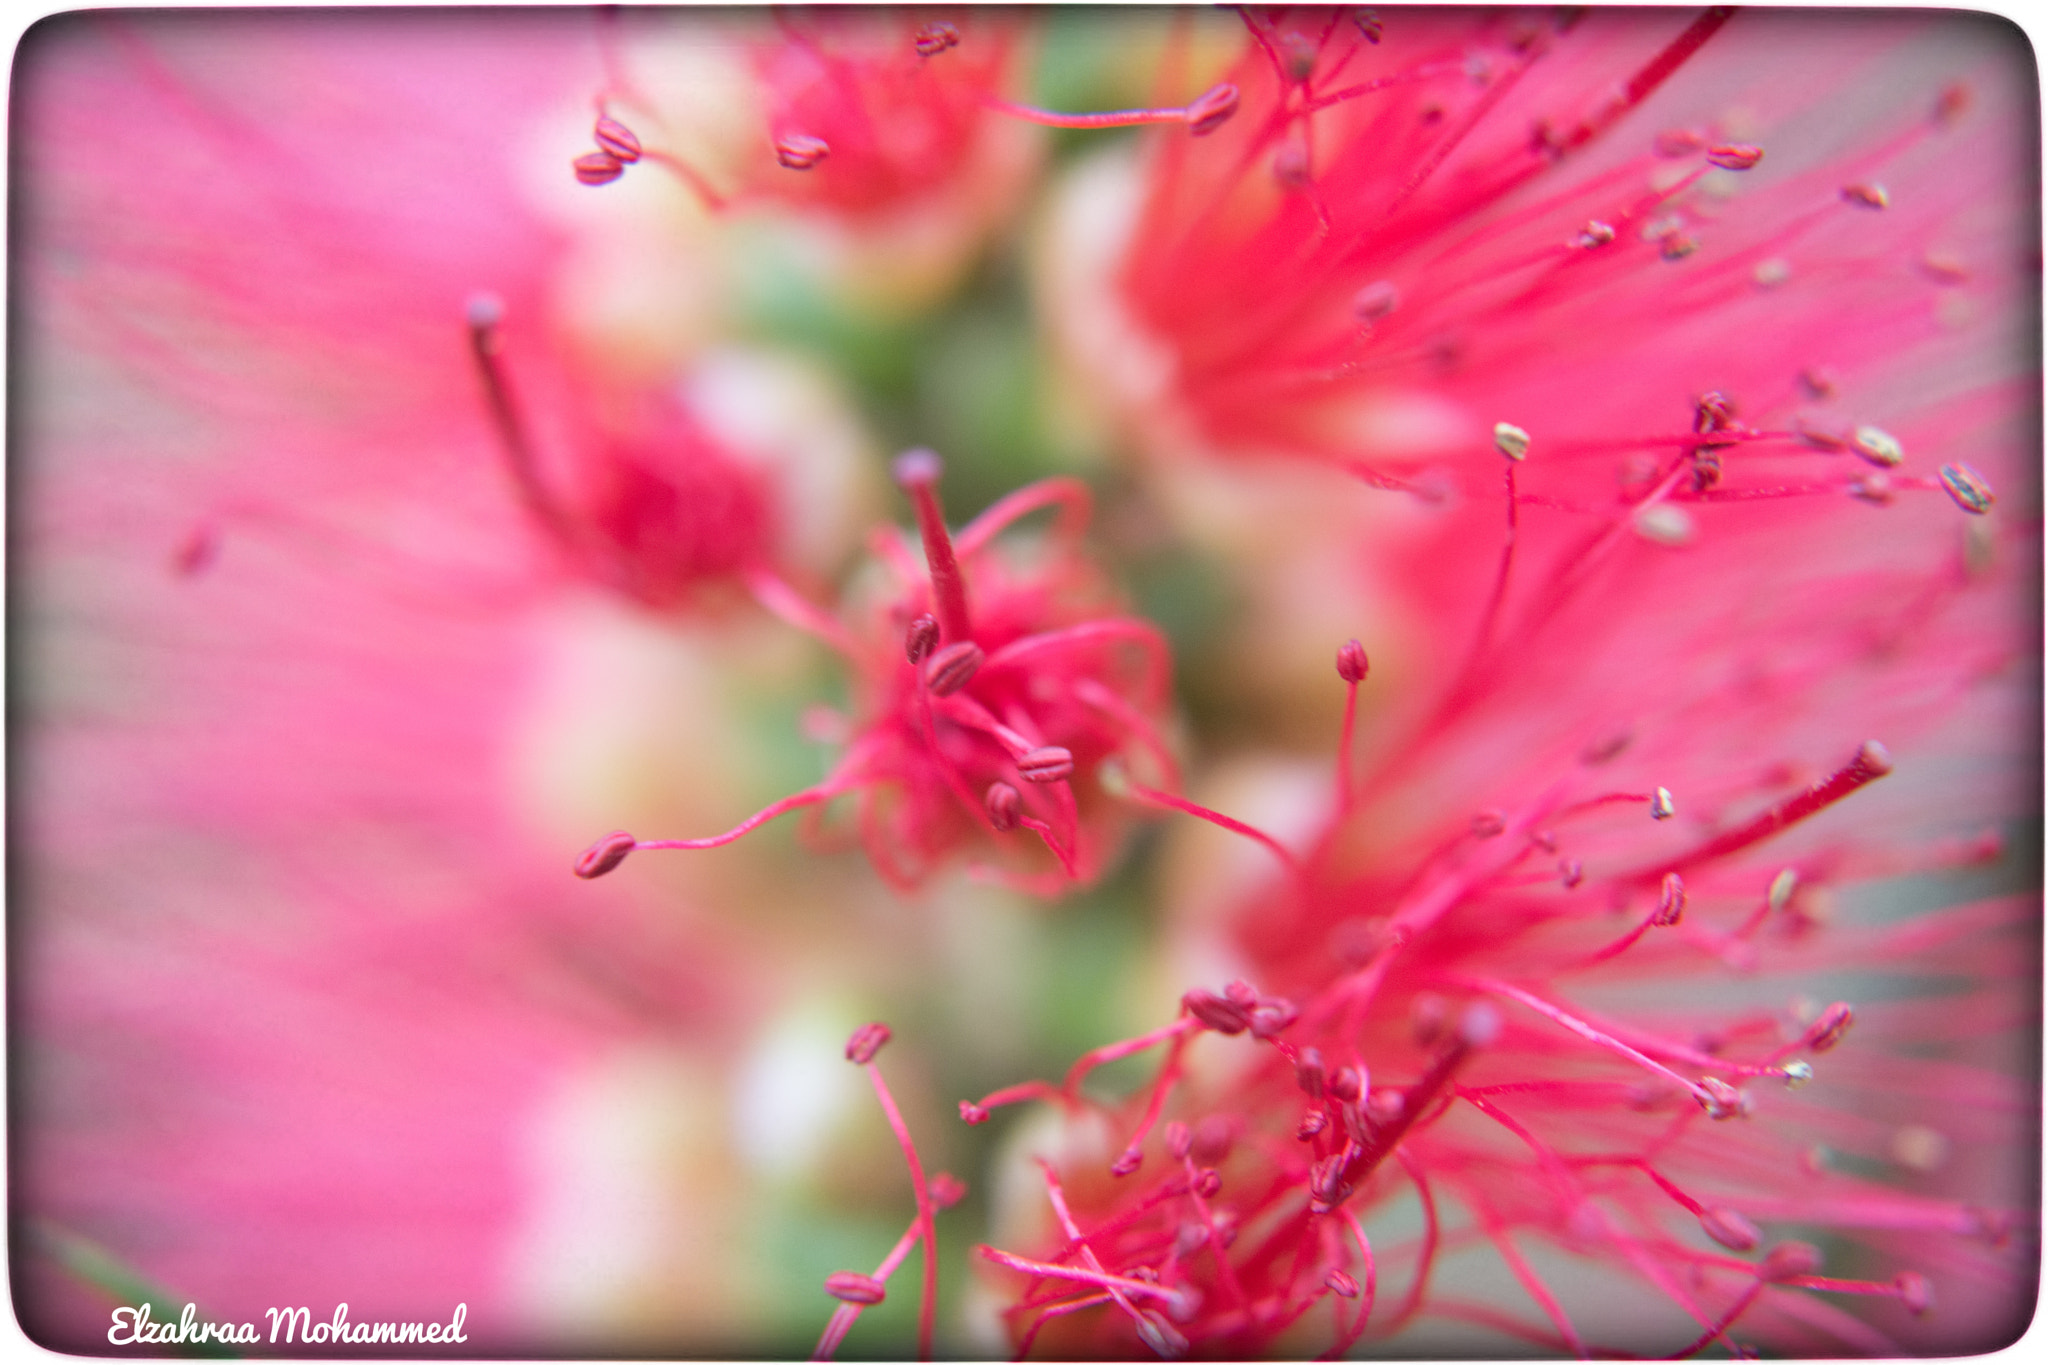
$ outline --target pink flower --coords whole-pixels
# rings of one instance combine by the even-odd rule
[[[853,796],[856,835],[879,873],[907,891],[964,848],[981,856],[975,868],[990,878],[1054,894],[1098,875],[1125,821],[1116,801],[1089,793],[1073,780],[1113,759],[1138,762],[1172,786],[1178,769],[1160,730],[1171,661],[1162,635],[1145,621],[1109,614],[1107,586],[1078,547],[1092,504],[1085,485],[1066,478],[1017,489],[952,537],[938,497],[939,459],[927,450],[899,457],[894,472],[915,506],[924,555],[887,532],[871,542],[893,585],[848,628],[778,584],[762,584],[764,600],[838,649],[855,668],[861,692],[843,756],[824,782],[776,802],[724,834],[695,839],[643,840],[619,831],[593,843],[576,862],[578,876],[609,874],[636,848],[710,848],[730,842],[781,813]],[[1059,513],[1048,543],[1034,559],[1005,559],[996,538],[1015,522],[1047,507]],[[1019,846],[1034,835],[1044,851],[1034,858]]]
[[[1406,499],[1350,545],[1358,598],[1386,621],[1355,728],[1363,652],[1339,652],[1347,702],[1333,780],[1307,829],[1181,878],[1191,953],[1235,963],[1243,979],[1195,985],[1173,1023],[1083,1056],[1059,1087],[1032,1081],[962,1105],[969,1123],[1017,1100],[1051,1100],[1061,1118],[1019,1139],[1044,1165],[999,1219],[993,1261],[1013,1342],[1055,1354],[1257,1355],[1395,1336],[1420,1314],[1468,1322],[1550,1351],[1664,1354],[1753,1342],[1798,1354],[1973,1350],[2012,1338],[2033,1280],[2018,1132],[1997,1114],[2034,1108],[2033,1090],[1980,1044],[1978,1010],[2024,1012],[2032,965],[2002,966],[2037,910],[2030,896],[1998,897],[1891,924],[1826,911],[1890,876],[1952,872],[1992,856],[2019,797],[2009,747],[2034,685],[2014,613],[2037,562],[2036,520],[1993,510],[1993,489],[2028,486],[2027,367],[2000,310],[2028,266],[2009,232],[2013,79],[2001,53],[1953,31],[1869,130],[1829,126],[1904,26],[1859,26],[1824,61],[1767,17],[1394,15],[1381,24],[1333,12],[1249,13],[1238,117],[1202,144],[1162,135],[1111,280],[1122,317],[1072,297],[1069,337],[1119,352],[1091,367],[1149,447],[1154,478],[1255,485],[1257,469],[1219,475],[1200,458],[1310,457]],[[1106,1106],[1079,1088],[1100,1063],[1164,1047],[1153,1082]],[[1828,1006],[1817,982],[1854,970],[1864,999]],[[1483,1301],[1460,1281],[1486,1259],[1502,1297]],[[1941,774],[1942,754],[1971,754],[1968,778]],[[1740,131],[1705,115],[1743,100]]]

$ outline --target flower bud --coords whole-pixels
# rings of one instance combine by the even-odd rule
[[[624,831],[616,831],[595,842],[576,859],[573,869],[576,876],[585,879],[594,879],[612,871],[638,846],[634,836]]]
[[[861,1026],[854,1031],[846,1045],[845,1055],[848,1060],[858,1065],[865,1065],[871,1062],[880,1049],[891,1040],[892,1032],[885,1023],[873,1022]]]

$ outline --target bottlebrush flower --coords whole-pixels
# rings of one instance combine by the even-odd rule
[[[724,834],[697,839],[641,840],[621,830],[595,842],[577,859],[576,873],[586,878],[609,874],[636,848],[709,848],[730,842],[777,815],[853,796],[856,834],[877,870],[899,888],[911,888],[956,851],[973,849],[981,873],[1049,894],[1098,875],[1124,821],[1121,804],[1082,784],[1112,758],[1140,765],[1172,788],[1178,769],[1160,728],[1171,664],[1164,638],[1147,622],[1109,614],[1106,587],[1077,544],[1092,507],[1085,485],[1064,478],[1017,489],[953,536],[946,527],[937,491],[941,462],[929,451],[912,451],[896,461],[895,475],[916,508],[923,555],[893,533],[874,536],[872,546],[890,585],[846,626],[779,585],[765,585],[763,599],[840,651],[855,669],[860,694],[844,755],[824,782],[772,804]],[[1059,513],[1037,555],[1004,556],[996,539],[1019,519],[1048,507]],[[1044,846],[1034,859],[1020,847],[1028,839]]]
[[[604,26],[607,77],[596,94],[590,146],[571,166],[578,181],[596,187],[653,169],[668,171],[697,205],[739,223],[742,239],[761,238],[771,253],[787,241],[804,271],[857,305],[899,313],[927,305],[956,281],[991,231],[1007,220],[1038,167],[1042,141],[1028,128],[994,110],[1019,68],[1025,26],[1011,15],[930,10],[902,15],[863,11],[795,10],[723,23],[697,14],[623,16]],[[721,91],[726,108],[705,107],[705,88]]]
[[[999,1220],[991,1261],[1012,1342],[1054,1354],[1293,1354],[1393,1336],[1421,1314],[1467,1321],[1554,1352],[1693,1353],[1721,1343],[1806,1354],[1970,1351],[2013,1339],[2033,1290],[2032,1194],[2021,1175],[2035,1088],[1998,1042],[2030,1010],[2032,894],[1952,907],[1890,925],[1825,909],[1891,876],[1956,869],[1996,853],[1995,828],[2030,802],[2010,746],[2030,711],[2036,641],[2013,624],[2038,562],[2038,511],[2006,515],[1979,491],[2031,487],[2027,375],[1996,285],[1957,305],[1957,277],[1924,265],[1939,240],[2010,282],[2029,270],[2013,231],[2012,70],[1979,34],[1940,29],[1911,108],[1845,132],[1829,114],[1908,30],[1878,22],[1822,56],[1764,18],[1590,15],[1548,27],[1504,15],[1398,13],[1382,23],[1322,11],[1248,15],[1240,115],[1206,143],[1161,139],[1102,297],[1070,296],[1069,324],[1149,446],[1159,484],[1206,476],[1190,455],[1312,457],[1414,504],[1355,542],[1356,590],[1390,618],[1361,728],[1348,704],[1324,812],[1298,848],[1265,836],[1256,879],[1201,877],[1207,898],[1231,897],[1222,944],[1243,979],[1189,984],[1178,1020],[1083,1056],[1061,1086],[1030,1081],[962,1104],[970,1124],[1015,1101],[1051,1101],[1059,1121],[1019,1132],[1019,1154],[1042,1161]],[[1164,1047],[1153,1082],[1107,1106],[1080,1089],[1101,1062]],[[1821,992],[1856,971],[1867,998],[1829,1005]],[[1347,646],[1337,664],[1356,701],[1364,659]],[[1703,115],[1744,98],[1747,128]],[[1852,1313],[1830,1294],[1890,1300]]]

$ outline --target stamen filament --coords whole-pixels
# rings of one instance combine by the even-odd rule
[[[974,1249],[986,1259],[1015,1270],[1038,1276],[1119,1289],[1123,1292],[1171,1301],[1177,1297],[1176,1291],[1155,1283],[1131,1279],[1080,1268],[1055,1265],[1018,1256],[982,1243]]]
[[[890,1126],[903,1152],[911,1177],[917,1210],[916,1221],[917,1235],[922,1242],[922,1279],[918,1325],[919,1359],[930,1360],[936,1309],[937,1267],[933,1205],[921,1160],[902,1116],[876,1065],[870,1060],[863,1064]]]
[[[976,555],[1009,526],[1036,511],[1051,505],[1061,509],[1053,524],[1054,533],[1063,541],[1073,542],[1085,528],[1092,514],[1092,494],[1082,481],[1067,476],[1041,480],[1002,496],[962,528],[955,542],[955,550],[962,560]]]
[[[842,1301],[829,1320],[810,1358],[814,1361],[829,1360],[842,1342],[867,1305]],[[914,1215],[912,1221],[892,1249],[878,1266],[871,1277],[884,1284],[899,1266],[919,1239],[919,1223]]]
[[[1301,875],[1301,866],[1296,856],[1271,836],[1248,824],[1178,796],[1139,784],[1126,778],[1120,785],[1131,795],[1145,802],[1191,815],[1263,844],[1295,875]]]
[[[743,576],[747,588],[761,606],[786,623],[818,638],[850,658],[859,658],[859,645],[840,623],[815,605],[778,576],[767,569],[757,567],[746,570]]]
[[[1744,825],[1724,833],[1676,859],[1637,876],[1636,880],[1655,880],[1669,872],[1683,870],[1756,844],[1826,808],[1891,770],[1891,758],[1883,746],[1873,741],[1864,744],[1850,763],[1803,791],[1783,800]]]
[[[971,624],[964,582],[944,520],[936,485],[942,467],[938,457],[927,450],[914,450],[897,459],[893,470],[898,484],[910,495],[919,525],[942,640],[949,643],[971,640]]]
[[[635,850],[681,849],[686,850],[713,848],[731,843],[760,825],[792,810],[829,801],[846,789],[839,781],[829,781],[791,795],[769,805],[722,834],[691,840],[635,840]]]
[[[1712,1104],[1712,1098],[1703,1087],[1616,1038],[1604,1033],[1571,1014],[1525,991],[1504,982],[1483,978],[1452,977],[1446,979],[1454,984],[1515,1000],[1534,1010],[1592,1043],[1621,1055],[1647,1070],[1671,1080],[1683,1087],[1704,1105]]]
[[[537,453],[501,357],[502,339],[499,329],[503,309],[496,299],[482,295],[470,303],[468,321],[470,346],[513,483],[528,511],[561,546],[574,552],[581,549],[580,537],[566,510],[541,478]]]

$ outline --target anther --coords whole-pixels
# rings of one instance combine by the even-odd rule
[[[826,1277],[824,1284],[827,1293],[845,1302],[867,1306],[879,1304],[885,1300],[887,1290],[881,1282],[868,1275],[853,1271],[835,1271]]]
[[[1162,1135],[1169,1153],[1177,1160],[1186,1159],[1192,1149],[1192,1134],[1184,1121],[1172,1120],[1164,1126]]]
[[[921,26],[914,35],[914,49],[920,57],[928,58],[957,46],[960,40],[957,28],[949,22],[939,21]]]
[[[1308,149],[1299,143],[1290,143],[1277,150],[1271,164],[1272,173],[1276,182],[1285,189],[1298,191],[1306,188],[1313,182]]]
[[[1506,830],[1506,818],[1498,811],[1484,811],[1474,815],[1470,822],[1470,830],[1474,838],[1484,840],[1496,838]]]
[[[1589,220],[1574,239],[1572,244],[1582,249],[1591,249],[1611,243],[1615,239],[1616,231],[1613,226],[1601,220]]]
[[[1497,1040],[1502,1026],[1501,1015],[1495,1007],[1483,1000],[1468,1005],[1460,1014],[1457,1026],[1457,1041],[1462,1047],[1474,1049],[1489,1047]]]
[[[1871,464],[1886,468],[1895,467],[1902,463],[1904,456],[1903,446],[1894,436],[1877,427],[1866,425],[1855,428],[1851,444],[1856,453]]]
[[[1752,168],[1763,158],[1763,149],[1751,144],[1725,144],[1712,147],[1708,152],[1707,159],[1711,165],[1727,170],[1742,171]]]
[[[948,1172],[940,1171],[928,1181],[928,1194],[935,1208],[942,1211],[959,1203],[967,1193],[966,1183]]]
[[[1296,83],[1305,82],[1312,73],[1317,57],[1317,49],[1314,40],[1299,32],[1290,31],[1282,36],[1281,44],[1284,66],[1289,77]]]
[[[1369,670],[1369,663],[1366,653],[1358,640],[1354,638],[1346,642],[1337,652],[1336,665],[1340,678],[1348,684],[1356,685],[1365,679]]]
[[[1788,1089],[1798,1089],[1813,1080],[1814,1068],[1805,1061],[1796,1060],[1785,1064],[1780,1069]]]
[[[984,661],[984,652],[971,641],[958,641],[934,652],[926,662],[924,675],[927,686],[934,695],[944,697],[959,692],[974,676]]]
[[[1884,776],[1892,771],[1894,763],[1887,747],[1877,740],[1870,740],[1863,743],[1851,765],[1852,773],[1857,776],[1867,778]]]
[[[1353,23],[1368,44],[1377,45],[1381,42],[1383,31],[1382,23],[1375,10],[1366,9],[1354,12]]]
[[[1824,1259],[1818,1247],[1806,1242],[1791,1241],[1777,1244],[1770,1249],[1759,1268],[1759,1277],[1767,1282],[1780,1283],[1788,1280],[1812,1275],[1821,1268]]]
[[[865,1065],[871,1062],[880,1049],[890,1041],[893,1033],[885,1023],[873,1022],[861,1026],[854,1031],[845,1047],[846,1059],[858,1065]]]
[[[571,161],[576,180],[585,185],[599,186],[613,182],[623,174],[624,163],[608,151],[599,150],[582,155]]]
[[[990,784],[985,795],[985,809],[995,831],[1007,833],[1017,827],[1022,811],[1021,795],[1017,789],[1006,783],[998,781]]]
[[[1933,1295],[1930,1283],[1924,1275],[1913,1271],[1902,1271],[1894,1278],[1894,1289],[1904,1306],[1916,1316],[1924,1315],[1932,1305]]]
[[[1797,377],[1801,389],[1810,399],[1825,400],[1833,397],[1837,388],[1836,378],[1830,370],[1819,366],[1810,366],[1803,369]]]
[[[1530,435],[1524,429],[1504,421],[1497,422],[1493,430],[1493,439],[1496,449],[1510,460],[1521,461],[1525,459],[1530,445]]]
[[[615,869],[637,846],[636,837],[624,831],[616,831],[595,842],[576,859],[573,870],[578,878],[593,879],[604,875]]]
[[[1808,1029],[1804,1040],[1808,1049],[1815,1053],[1824,1053],[1838,1045],[1854,1021],[1853,1009],[1847,1003],[1838,1001],[1827,1006]]]
[[[642,145],[636,135],[623,124],[609,116],[600,116],[595,123],[594,136],[599,148],[620,162],[629,164],[638,161],[643,153]]]
[[[1660,257],[1667,261],[1675,261],[1683,259],[1697,252],[1701,246],[1698,238],[1689,233],[1678,232],[1663,238],[1659,251]]]
[[[1214,131],[1231,118],[1239,106],[1239,92],[1236,85],[1226,82],[1213,87],[1188,105],[1185,111],[1191,134],[1195,136],[1204,136]]]
[[[1938,98],[1932,116],[1937,126],[1945,129],[1953,125],[1967,109],[1971,101],[1969,88],[1959,81],[1945,88]]]
[[[990,1110],[971,1101],[962,1100],[958,1102],[958,1109],[961,1120],[970,1126],[978,1126],[987,1122],[990,1117]]]
[[[1654,820],[1663,821],[1671,818],[1675,813],[1675,802],[1670,790],[1659,785],[1654,791],[1649,804],[1650,814]]]
[[[1752,272],[1752,281],[1761,288],[1774,289],[1784,284],[1791,278],[1792,270],[1790,262],[1782,257],[1770,257],[1758,262]]]
[[[1661,885],[1659,898],[1651,919],[1652,925],[1660,927],[1672,926],[1680,922],[1687,902],[1687,892],[1682,878],[1675,872],[1666,874]]]
[[[1137,1334],[1154,1353],[1165,1359],[1180,1359],[1188,1353],[1189,1344],[1184,1336],[1152,1315],[1146,1314],[1138,1317],[1135,1324]]]
[[[1139,1147],[1131,1146],[1126,1149],[1110,1167],[1112,1175],[1119,1178],[1126,1177],[1135,1172],[1142,1165],[1143,1155]]]
[[[1800,881],[1796,869],[1788,867],[1782,870],[1774,876],[1767,893],[1767,906],[1772,913],[1781,913],[1789,903]]]
[[[1889,195],[1884,186],[1876,183],[1856,183],[1841,187],[1840,196],[1846,202],[1874,210],[1883,210],[1889,206]]]
[[[1399,1118],[1407,1106],[1404,1096],[1400,1091],[1383,1088],[1372,1091],[1365,1105],[1366,1114],[1375,1123],[1385,1125]]]
[[[1288,999],[1277,997],[1271,997],[1262,1000],[1251,1009],[1249,1017],[1249,1030],[1253,1037],[1263,1040],[1272,1038],[1290,1027],[1299,1017],[1298,1008]]]
[[[785,168],[801,171],[812,169],[829,155],[831,147],[822,139],[808,134],[790,133],[778,138],[774,145],[777,161]]]
[[[1987,480],[1971,466],[1958,462],[1940,466],[1939,476],[1944,489],[1955,503],[1965,511],[1977,515],[1985,515],[1995,502],[1995,494]]]
[[[1331,1269],[1324,1278],[1324,1285],[1343,1299],[1355,1299],[1359,1291],[1357,1283],[1353,1277],[1341,1269]]]
[[[1705,139],[1696,131],[1684,129],[1672,129],[1657,133],[1653,143],[1654,152],[1660,157],[1674,159],[1690,155],[1705,146]]]
[[[1260,998],[1256,989],[1248,981],[1238,978],[1227,983],[1224,990],[1225,997],[1242,1008],[1248,1010],[1256,1004]]]
[[[1345,1065],[1329,1077],[1328,1088],[1330,1095],[1346,1104],[1356,1103],[1363,1091],[1363,1081],[1357,1069]]]
[[[907,628],[905,638],[905,651],[908,661],[914,665],[921,664],[936,646],[939,636],[939,627],[935,618],[929,614],[923,614],[914,619]]]
[[[1326,1075],[1322,1056],[1318,1048],[1306,1047],[1297,1052],[1295,1063],[1297,1083],[1302,1091],[1312,1098],[1320,1099],[1325,1090]]]
[[[1042,746],[1027,753],[1016,760],[1019,773],[1025,780],[1042,784],[1063,781],[1072,775],[1075,766],[1072,753],[1067,748],[1056,746]]]
[[[1704,1230],[1713,1241],[1732,1250],[1746,1252],[1754,1249],[1761,1241],[1761,1232],[1747,1217],[1736,1211],[1725,1208],[1708,1208],[1698,1216]]]
[[[1399,302],[1399,291],[1391,281],[1381,280],[1369,284],[1360,289],[1354,297],[1351,306],[1354,318],[1362,324],[1370,324],[1386,317],[1395,310]]]
[[[1183,995],[1182,1004],[1189,1014],[1207,1027],[1227,1035],[1242,1033],[1249,1027],[1249,1010],[1235,1002],[1206,990],[1197,988]]]
[[[1340,1153],[1315,1163],[1311,1168],[1309,1181],[1310,1211],[1317,1214],[1327,1213],[1345,1201],[1351,1195],[1353,1187],[1344,1175],[1344,1159]]]
[[[1567,889],[1574,889],[1582,883],[1584,878],[1584,870],[1582,860],[1575,858],[1569,858],[1559,862],[1559,875],[1561,884]]]
[[[1197,1172],[1191,1187],[1194,1193],[1204,1199],[1211,1199],[1220,1191],[1222,1182],[1219,1173],[1213,1168],[1203,1168]]]
[[[1309,1111],[1301,1120],[1297,1129],[1296,1138],[1300,1141],[1309,1141],[1324,1131],[1328,1121],[1326,1115],[1321,1109]]]
[[[1441,1036],[1449,1020],[1449,1005],[1442,997],[1432,993],[1422,993],[1415,997],[1410,1008],[1410,1020],[1411,1036],[1418,1047],[1431,1047]]]
[[[1894,495],[1890,479],[1883,471],[1879,470],[1862,476],[1849,482],[1848,489],[1851,496],[1877,506],[1887,506],[1893,501]]]
[[[1752,1101],[1746,1092],[1717,1078],[1709,1077],[1700,1081],[1700,1102],[1710,1118],[1719,1121],[1740,1117],[1747,1117],[1752,1107]]]
[[[1637,535],[1652,543],[1671,548],[1679,548],[1691,543],[1697,533],[1692,517],[1682,508],[1661,502],[1642,509],[1632,518],[1632,526]]]

